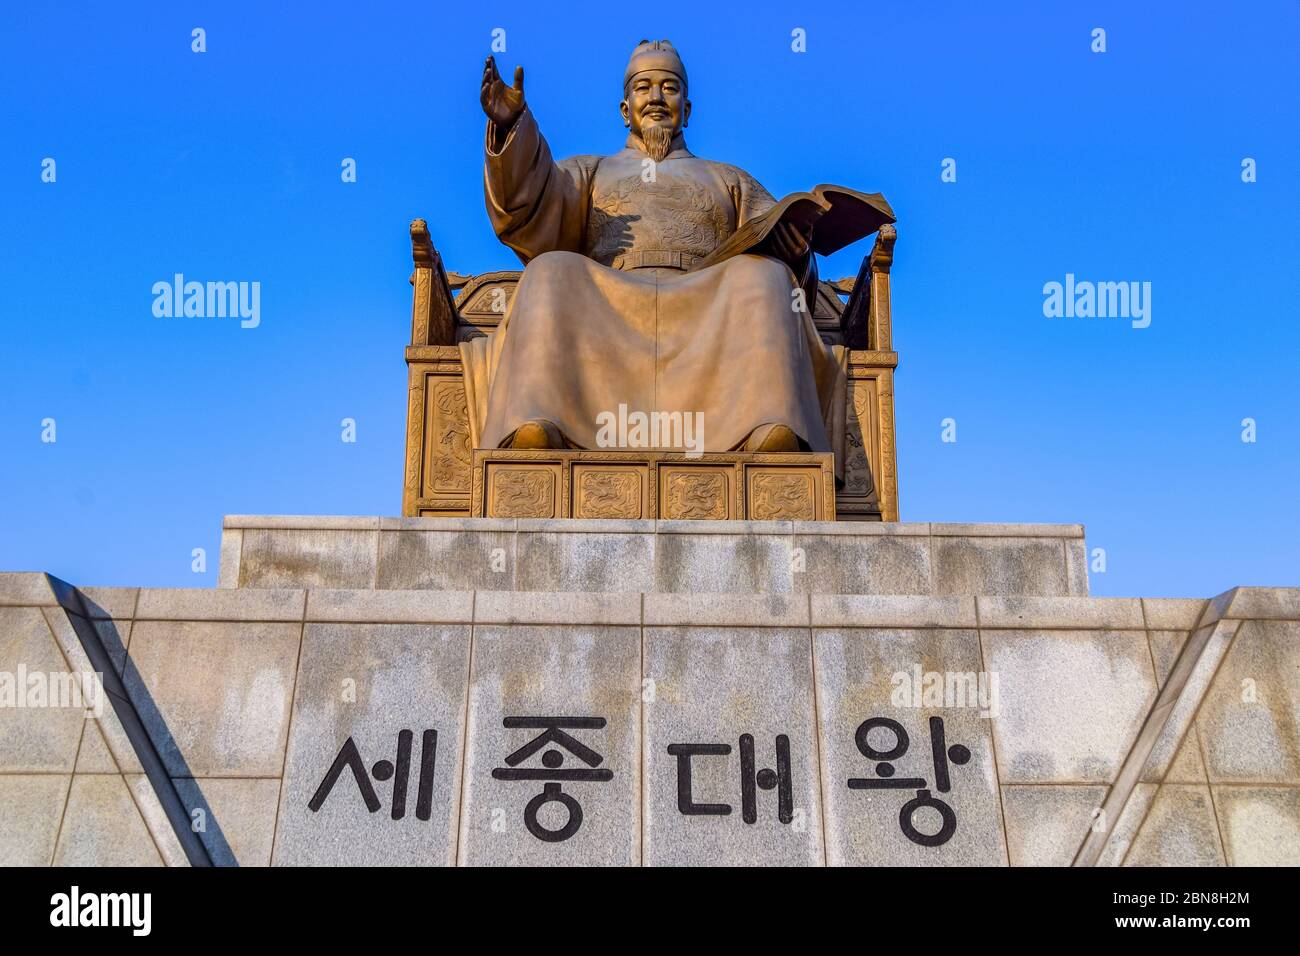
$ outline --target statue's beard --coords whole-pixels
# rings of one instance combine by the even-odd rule
[[[671,148],[673,137],[673,131],[670,127],[657,125],[642,127],[641,138],[648,154],[655,163],[662,162],[667,156]]]

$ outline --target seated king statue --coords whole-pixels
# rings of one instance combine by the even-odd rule
[[[624,73],[621,115],[629,132],[623,149],[609,156],[581,155],[556,162],[524,97],[522,66],[515,69],[513,86],[503,81],[491,56],[485,65],[480,96],[487,119],[484,180],[487,209],[496,234],[526,265],[506,315],[493,334],[461,343],[471,420],[479,448],[597,448],[601,412],[701,413],[704,452],[832,452],[833,405],[843,406],[845,372],[841,356],[821,341],[811,315],[818,279],[810,237],[795,223],[779,221],[761,254],[741,254],[697,267],[744,224],[775,206],[775,200],[753,177],[738,167],[697,157],[688,150],[683,134],[691,115],[686,66],[672,44],[663,40],[637,44]]]

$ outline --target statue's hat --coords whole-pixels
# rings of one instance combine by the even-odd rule
[[[682,81],[683,85],[687,85],[687,76],[684,64],[673,45],[667,40],[648,41],[643,39],[635,48],[630,58],[625,72],[624,83],[625,90],[633,76],[641,72],[652,70],[663,70],[677,75]]]

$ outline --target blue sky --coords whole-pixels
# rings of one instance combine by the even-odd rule
[[[1210,596],[1236,584],[1300,585],[1300,377],[1297,57],[1300,7],[1291,1],[1236,4],[926,3],[688,4],[532,4],[8,4],[0,31],[0,288],[0,569],[50,571],[78,584],[214,585],[224,513],[399,514],[410,302],[408,221],[422,215],[449,267],[466,273],[515,266],[482,209],[479,77],[494,27],[507,30],[502,73],[524,63],[527,96],[556,154],[615,152],[625,136],[616,110],[625,58],[639,38],[671,38],[687,60],[694,111],[687,139],[694,153],[746,167],[776,195],[828,181],[886,193],[900,220],[893,279],[901,504],[903,520],[1085,523],[1090,546],[1106,549],[1106,572],[1092,575],[1093,594]],[[151,287],[179,272],[193,279],[261,282],[261,326],[249,330],[230,319],[154,318]],[[1152,283],[1151,323],[1043,317],[1043,283],[1079,279]],[[855,273],[865,243],[822,261],[823,278]],[[191,549],[207,549],[207,573],[191,572]],[[342,158],[357,160],[357,183],[341,182]],[[191,52],[192,28],[206,29],[207,53]],[[356,419],[357,442],[340,441],[341,419]],[[943,159],[957,160],[957,182],[940,182]],[[957,420],[957,442],[941,442],[942,419]],[[1257,160],[1257,182],[1241,182],[1243,158]],[[791,52],[793,29],[806,30],[807,53]],[[41,442],[44,418],[56,419],[57,442]],[[1090,51],[1095,27],[1106,29],[1106,53]],[[56,182],[41,182],[43,158],[56,160]],[[1241,441],[1243,418],[1256,420],[1257,441]]]

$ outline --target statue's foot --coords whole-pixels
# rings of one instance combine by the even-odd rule
[[[786,424],[772,423],[757,427],[750,435],[744,444],[742,451],[756,453],[796,452],[800,449],[797,435]]]
[[[558,449],[564,447],[563,439],[559,430],[552,422],[544,420],[537,420],[524,423],[515,432],[510,444],[510,448],[521,449]]]

